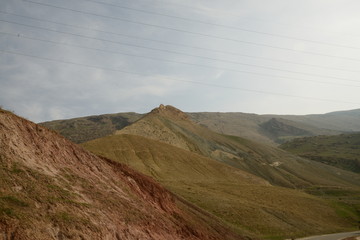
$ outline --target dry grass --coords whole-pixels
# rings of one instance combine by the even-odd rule
[[[322,232],[346,230],[351,227],[353,219],[342,218],[336,211],[331,202],[294,190],[267,185],[263,180],[239,170],[200,155],[159,142],[138,136],[124,135],[117,135],[94,140],[82,145],[95,153],[124,163],[156,179],[170,190],[199,207],[220,218],[229,226],[244,234],[255,234],[259,236],[271,238],[307,235]]]

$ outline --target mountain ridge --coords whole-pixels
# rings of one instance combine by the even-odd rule
[[[192,120],[214,131],[224,134],[237,136],[274,146],[284,142],[283,140],[267,136],[262,130],[260,125],[273,118],[278,119],[284,119],[288,121],[292,121],[291,126],[310,132],[309,136],[318,135],[336,135],[348,131],[360,131],[360,119],[359,108],[354,110],[333,112],[325,114],[295,115],[274,115],[268,114],[264,115],[236,112],[192,112],[186,113]],[[93,139],[110,135],[136,121],[141,118],[145,114],[133,113],[118,113],[116,114],[108,114],[63,120],[58,120],[40,123],[42,125],[57,131],[76,143],[82,143]],[[286,140],[291,139],[298,136],[289,135]]]

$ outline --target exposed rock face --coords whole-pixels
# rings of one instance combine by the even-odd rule
[[[98,157],[86,151],[55,133],[33,123],[0,109],[0,238],[11,239],[151,239],[222,239],[221,228],[214,230],[205,223],[199,223],[195,216],[182,210],[172,194],[159,185],[152,179],[137,172],[122,164],[113,162],[107,159]]]

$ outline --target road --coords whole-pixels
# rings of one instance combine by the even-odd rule
[[[300,238],[296,240],[337,240],[349,237],[356,236],[360,237],[360,231],[354,231],[356,232],[351,232],[341,233],[325,235],[313,236],[304,238]]]

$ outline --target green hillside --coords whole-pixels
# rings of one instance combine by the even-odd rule
[[[327,164],[347,170],[354,171],[352,172],[360,173],[360,134],[340,134],[342,135],[330,136],[319,136],[302,138],[291,141],[280,146],[283,149],[290,152],[309,159]]]
[[[298,188],[304,188],[315,185],[324,186],[345,186],[354,185],[359,186],[360,180],[360,176],[356,174],[347,172],[330,166],[300,158],[274,147],[257,143],[238,137],[224,135],[213,132],[207,128],[196,124],[189,119],[188,115],[171,106],[161,106],[152,111],[136,122],[116,132],[116,134],[129,134],[143,136],[155,140],[161,141],[180,148],[208,157],[250,173],[266,180],[272,184],[285,187]]]
[[[82,144],[85,148],[95,153],[126,164],[158,180],[161,184],[181,197],[191,202],[198,207],[221,219],[224,223],[236,229],[239,233],[259,236],[270,239],[279,239],[324,232],[341,231],[351,228],[357,217],[355,210],[352,206],[348,205],[343,206],[335,203],[333,199],[327,200],[310,195],[300,191],[270,185],[262,179],[253,175],[206,157],[161,142],[138,136],[123,134],[98,139]]]

